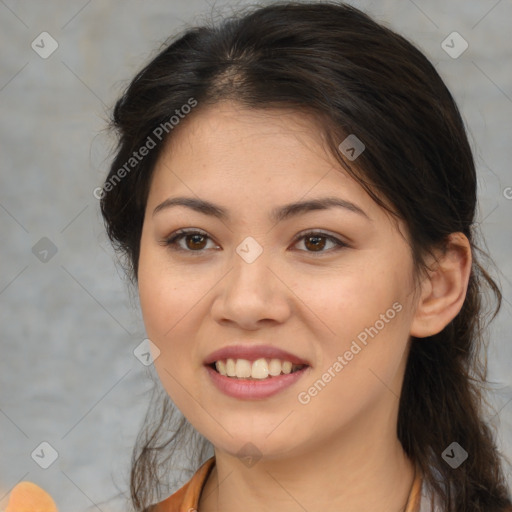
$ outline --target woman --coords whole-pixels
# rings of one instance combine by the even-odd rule
[[[504,511],[512,507],[493,436],[483,420],[480,390],[486,375],[476,355],[482,340],[483,311],[479,299],[486,285],[501,299],[497,286],[477,260],[475,238],[476,175],[473,159],[457,105],[433,66],[413,45],[355,8],[334,3],[278,3],[250,10],[216,26],[191,28],[162,50],[133,80],[114,109],[113,124],[119,135],[119,146],[100,198],[109,238],[127,259],[128,270],[138,287],[142,312],[158,375],[166,394],[155,410],[161,421],[142,430],[133,458],[131,490],[135,510],[221,512],[263,510],[432,511]],[[176,465],[174,453],[180,447],[189,423],[200,436],[195,462],[193,479],[170,496],[159,491]],[[184,416],[176,428],[174,404]],[[214,456],[204,461],[206,447],[213,446]]]

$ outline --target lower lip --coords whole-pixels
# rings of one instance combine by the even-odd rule
[[[261,380],[252,380],[232,378],[224,376],[219,373],[210,367],[206,366],[208,373],[214,384],[220,391],[229,396],[242,399],[260,399],[272,396],[289,387],[299,380],[310,368],[309,366],[295,372]]]

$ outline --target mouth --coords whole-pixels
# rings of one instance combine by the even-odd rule
[[[253,361],[246,359],[238,359],[229,358],[225,359],[221,359],[206,365],[220,375],[237,380],[249,380],[260,381],[298,372],[310,366],[305,364],[296,364],[284,359],[272,358],[260,358]]]

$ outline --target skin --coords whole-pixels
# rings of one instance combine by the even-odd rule
[[[469,243],[461,233],[451,236],[449,250],[422,279],[421,288],[415,288],[413,263],[405,225],[393,219],[349,176],[327,150],[312,119],[299,112],[249,110],[229,101],[194,112],[175,130],[154,170],[142,232],[138,280],[141,307],[148,336],[161,352],[154,363],[165,390],[193,426],[215,445],[216,465],[206,483],[199,504],[199,512],[330,510],[399,512],[405,506],[414,477],[414,464],[405,454],[396,436],[398,406],[410,336],[424,337],[439,331],[460,311],[465,295],[471,262]],[[212,383],[202,363],[210,353],[228,344],[273,344],[312,363],[307,374],[286,390],[264,400],[241,400],[224,395]],[[373,326],[396,302],[403,307],[307,405],[296,398],[320,378],[366,327]],[[276,223],[268,218],[271,209],[291,202],[334,195],[356,204],[367,216],[340,207],[313,211]],[[154,208],[169,197],[199,197],[228,209],[232,219],[223,221],[181,206],[164,209],[153,215]],[[235,250],[247,236],[254,238],[264,251],[253,263],[246,263]],[[205,239],[182,238],[176,250],[161,243],[180,228],[195,228],[208,233]],[[294,241],[297,235],[308,230],[325,232],[348,244],[338,248],[327,239],[320,239],[320,250],[307,237]],[[248,441],[258,449],[261,459],[249,468],[236,454]]]

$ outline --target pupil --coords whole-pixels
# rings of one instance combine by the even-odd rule
[[[319,248],[323,248],[324,244],[318,244],[318,239],[319,240],[323,239],[323,237],[314,236],[310,236],[311,237],[308,237],[309,242],[311,240],[316,240],[317,242],[314,242],[313,245],[314,247]]]
[[[193,240],[193,242],[191,243],[196,244],[201,242],[197,242],[198,237],[200,239],[204,238],[204,236],[203,235],[199,235],[195,234],[197,235],[190,235],[190,236]]]

